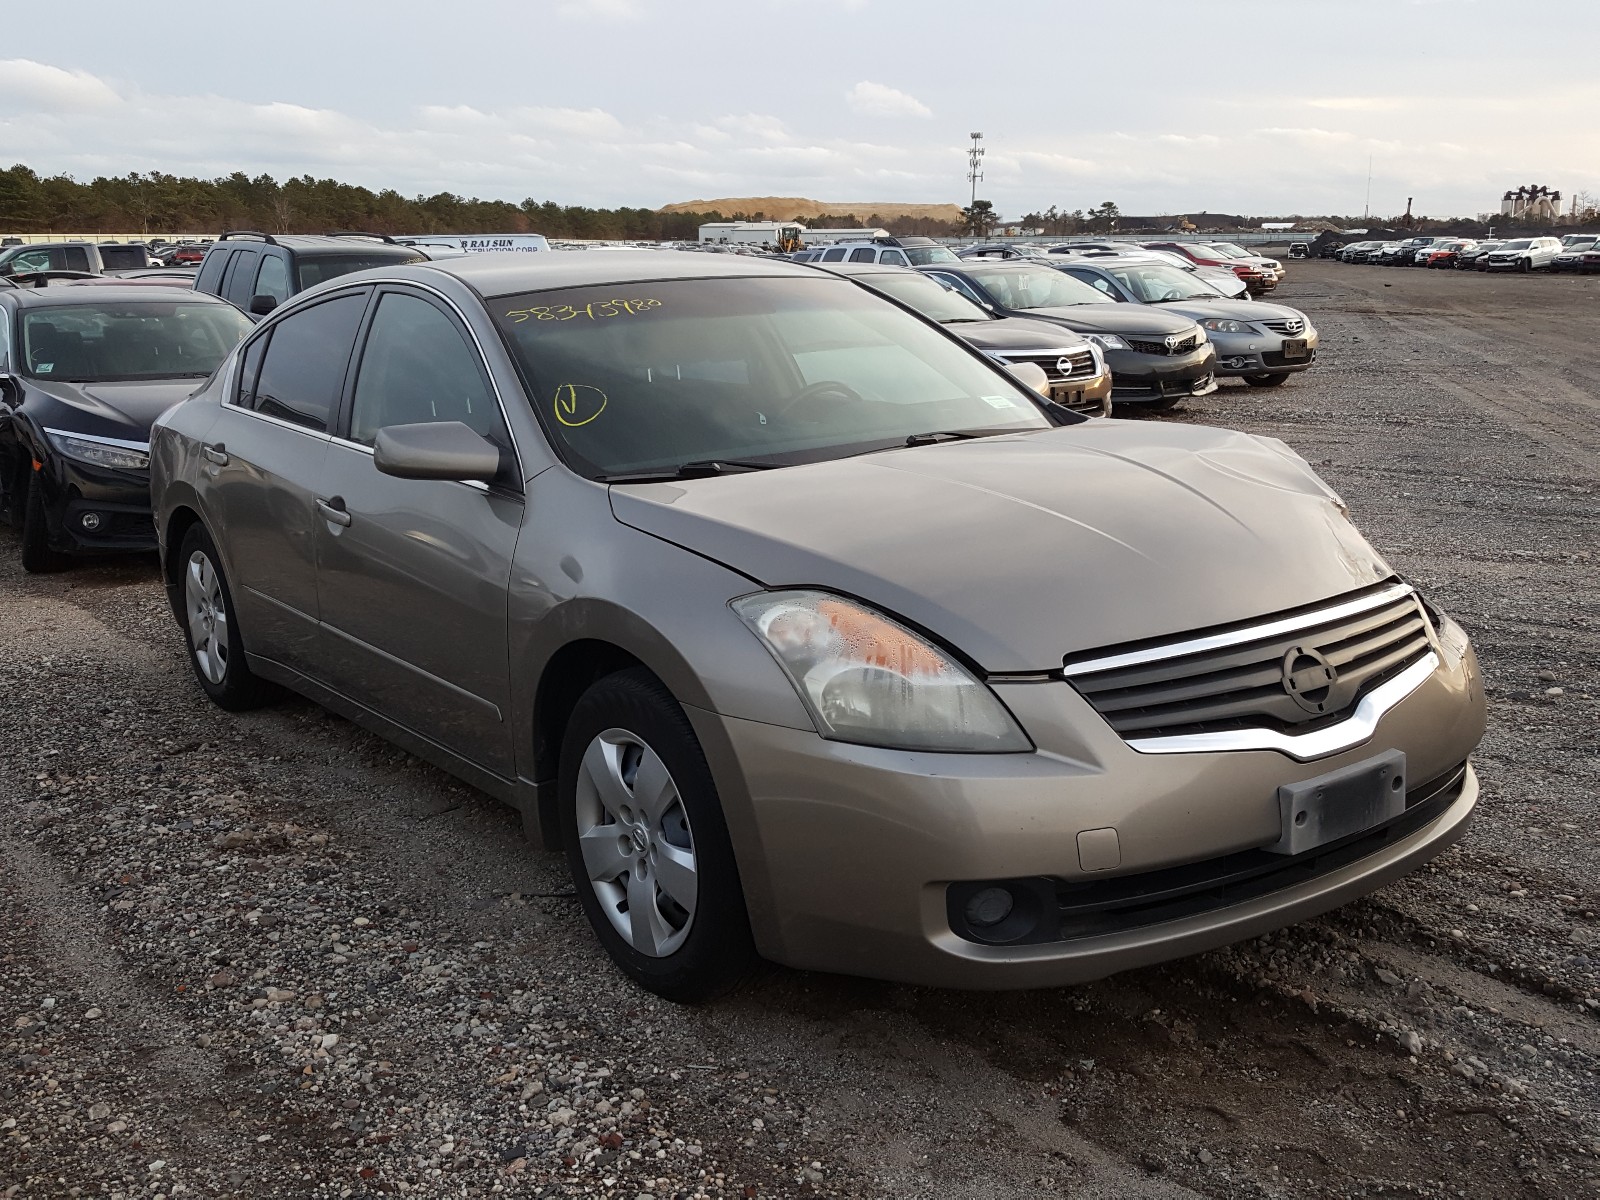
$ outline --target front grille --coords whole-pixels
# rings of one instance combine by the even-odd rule
[[[966,940],[986,944],[1024,945],[1072,940],[1140,929],[1235,906],[1322,877],[1378,852],[1441,818],[1463,798],[1467,770],[1464,762],[1444,774],[1406,792],[1406,810],[1390,822],[1291,857],[1254,849],[1193,863],[1103,879],[1075,880],[1047,877],[956,883],[947,890],[947,914],[953,931]],[[1010,928],[976,929],[965,918],[966,903],[978,890],[1005,885],[1033,919]]]
[[[1191,335],[1171,345],[1163,341],[1150,341],[1127,339],[1130,348],[1142,353],[1165,356],[1175,356],[1190,352],[1200,343],[1197,336]]]
[[[1260,322],[1264,327],[1277,333],[1293,337],[1297,337],[1305,331],[1305,321],[1298,319],[1279,319]]]
[[[1332,724],[1348,715],[1365,694],[1431,653],[1427,619],[1413,591],[1388,588],[1341,602],[1333,616],[1319,620],[1317,611],[1288,614],[1167,644],[1097,654],[1094,658],[1065,663],[1065,675],[1123,738],[1140,739],[1240,729],[1267,729],[1295,735]]]
[[[1010,353],[1005,358],[1012,363],[1033,362],[1045,371],[1052,385],[1089,379],[1096,375],[1093,352],[1086,347],[1078,350]]]

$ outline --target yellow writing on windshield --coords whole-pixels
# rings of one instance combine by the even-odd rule
[[[504,316],[513,323],[518,324],[531,320],[542,321],[565,321],[580,317],[586,317],[591,320],[607,318],[623,315],[634,315],[662,306],[659,300],[648,298],[638,299],[618,299],[601,302],[592,302],[584,306],[560,305],[535,306],[507,312]]]
[[[607,395],[598,388],[588,385],[567,383],[556,387],[553,404],[554,415],[561,424],[570,427],[583,426],[597,418],[605,408],[608,400]]]

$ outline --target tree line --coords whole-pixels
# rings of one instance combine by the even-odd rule
[[[152,172],[79,181],[67,175],[42,176],[24,164],[0,171],[0,228],[8,232],[189,232],[252,229],[273,233],[325,232],[339,230],[385,233],[485,233],[534,232],[557,238],[640,240],[693,240],[704,221],[736,219],[716,213],[663,213],[647,208],[594,208],[527,199],[520,204],[449,194],[407,197],[392,189],[377,190],[306,175],[280,182],[265,173],[252,177],[240,171],[214,180]]]

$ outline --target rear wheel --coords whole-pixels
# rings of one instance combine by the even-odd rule
[[[757,963],[734,854],[711,771],[683,710],[664,686],[649,672],[637,668],[605,677],[590,687],[574,707],[562,745],[558,803],[562,838],[579,899],[595,933],[616,964],[639,985],[672,1001],[690,1003],[712,998],[736,986]]]
[[[24,471],[24,496],[21,501],[22,514],[20,556],[23,569],[30,573],[46,573],[62,570],[66,565],[66,557],[51,549],[49,542],[49,529],[43,490],[33,471]]]
[[[205,528],[197,522],[185,533],[180,550],[182,621],[190,662],[200,686],[212,701],[228,711],[240,711],[256,708],[276,698],[276,687],[254,675],[245,659],[231,593],[215,547]]]
[[[1243,377],[1246,383],[1252,387],[1267,388],[1272,388],[1281,386],[1289,380],[1289,373],[1283,372],[1248,375]]]

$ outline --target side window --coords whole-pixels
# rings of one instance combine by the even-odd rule
[[[870,248],[862,248],[851,251],[849,261],[853,262],[872,263],[875,259],[875,251]]]
[[[372,446],[379,429],[390,425],[458,421],[508,450],[511,444],[503,419],[478,353],[452,318],[428,300],[404,292],[386,292],[381,296],[362,351],[352,405],[350,440]]]
[[[289,280],[287,267],[283,257],[266,251],[262,256],[249,297],[250,301],[259,296],[269,296],[277,303],[282,304],[289,296]]]
[[[987,303],[977,293],[975,289],[965,280],[957,276],[940,273],[935,273],[935,277],[952,288],[958,293],[981,305]]]
[[[906,267],[910,265],[904,254],[900,251],[891,249],[883,252],[879,261],[885,265],[892,265]]]
[[[220,295],[220,281],[231,254],[230,250],[217,248],[207,251],[196,279],[195,290]]]
[[[77,246],[62,247],[61,256],[61,268],[67,270],[86,272],[90,270],[90,266],[86,248]]]
[[[325,432],[340,391],[366,301],[366,292],[345,295],[295,312],[275,325],[261,364],[252,407],[258,412],[319,432]]]
[[[259,252],[253,249],[242,249],[236,252],[225,273],[222,286],[222,296],[239,307],[248,310],[250,297],[249,291],[255,275],[260,256]]]
[[[47,270],[51,269],[51,252],[47,250],[21,252],[8,265],[13,273],[24,273]]]
[[[269,331],[267,335],[257,338],[246,348],[242,357],[234,402],[243,407],[255,409],[257,398],[257,382],[261,361],[271,336]]]
[[[10,357],[10,336],[9,331],[10,311],[0,307],[0,372],[9,372],[13,370]]]
[[[846,252],[843,248],[836,248],[825,251],[822,256],[821,261],[828,262],[836,262],[844,259]]]
[[[239,268],[247,253],[241,250],[234,250],[229,257],[218,284],[216,294],[226,298],[230,293]]]

